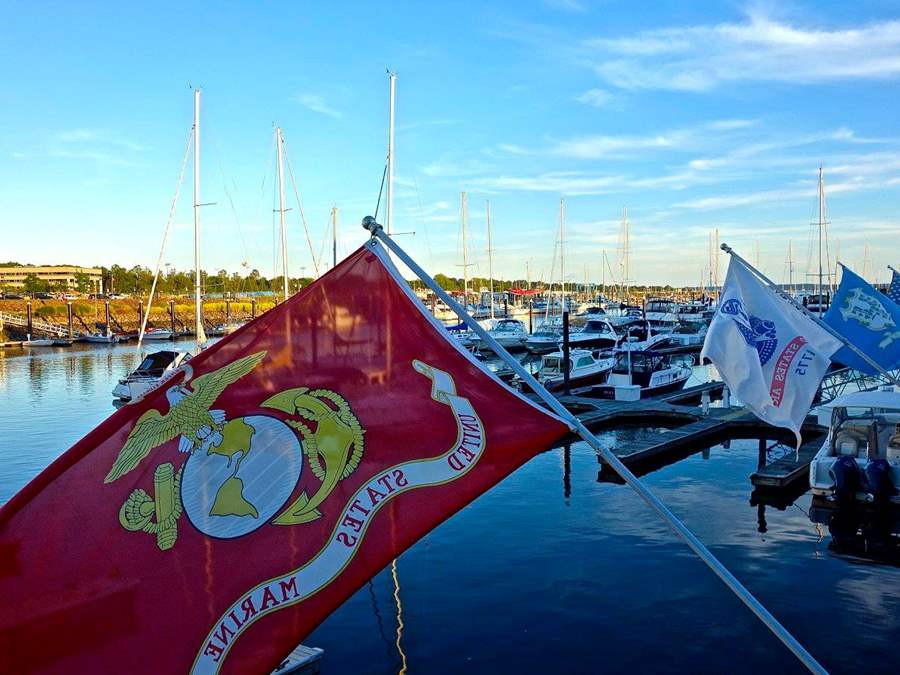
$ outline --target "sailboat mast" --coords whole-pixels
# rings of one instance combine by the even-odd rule
[[[818,269],[817,282],[818,304],[818,315],[822,316],[822,307],[823,301],[822,290],[823,268],[823,240],[824,218],[824,193],[823,170],[820,165],[818,179],[818,206],[819,210],[818,227]]]
[[[202,320],[202,300],[200,254],[200,110],[201,92],[199,88],[194,91],[193,175],[194,255],[195,277],[195,334],[197,351],[201,350],[206,340]]]
[[[281,127],[276,127],[277,143],[277,157],[279,189],[279,205],[281,246],[283,279],[283,294],[285,302],[289,296],[289,282],[286,233],[285,212],[284,181],[283,158],[283,146],[284,142]]]
[[[336,267],[337,261],[337,215],[338,211],[337,207],[333,207],[331,213],[332,218],[333,258],[333,267]]]
[[[467,306],[468,298],[468,270],[467,247],[467,197],[465,192],[461,192],[461,214],[463,261],[464,289],[464,298],[463,307]]]
[[[564,199],[560,199],[559,225],[560,239],[560,275],[563,312],[565,309],[566,288],[565,275],[565,203]]]
[[[492,258],[493,254],[492,241],[491,220],[490,201],[486,199],[487,240],[487,244],[489,280],[490,304],[490,315],[491,319],[495,318],[494,299],[494,293],[493,262]]]
[[[391,235],[393,218],[394,150],[395,106],[396,72],[389,71],[390,92],[389,99],[389,128],[388,149],[386,209],[386,232]]]

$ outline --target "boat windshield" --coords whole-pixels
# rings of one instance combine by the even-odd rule
[[[177,357],[177,352],[169,351],[160,351],[149,354],[141,363],[135,371],[142,374],[155,375],[161,375],[168,366],[174,362]]]
[[[583,328],[582,332],[589,333],[603,333],[610,332],[606,322],[602,320],[588,320]]]
[[[872,458],[882,457],[895,458],[900,456],[900,409],[865,407],[838,407],[833,410],[832,425],[832,447],[837,454]]]

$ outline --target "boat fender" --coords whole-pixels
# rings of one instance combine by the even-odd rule
[[[861,485],[860,472],[857,462],[853,457],[845,456],[841,456],[836,459],[832,465],[830,471],[835,483],[835,496],[839,502],[854,502],[856,493],[860,490]]]
[[[866,468],[866,478],[868,483],[870,495],[872,494],[876,503],[884,503],[889,501],[891,497],[897,494],[897,490],[892,482],[891,473],[891,467],[885,458],[879,458],[869,462]]]

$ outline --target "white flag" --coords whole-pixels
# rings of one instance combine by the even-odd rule
[[[800,429],[830,363],[830,357],[842,346],[841,342],[767,287],[742,264],[732,259],[729,266],[718,310],[710,325],[701,354],[715,365],[724,381],[735,395],[762,420],[774,426],[785,427],[794,431],[800,445]]]

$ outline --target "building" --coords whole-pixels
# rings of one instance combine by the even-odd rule
[[[101,269],[92,267],[62,266],[22,266],[18,267],[0,267],[0,287],[17,288],[23,287],[26,278],[30,275],[34,275],[39,279],[46,281],[52,284],[65,284],[67,288],[71,290],[76,288],[76,275],[84,274],[88,276],[93,287],[99,288],[101,280]]]

